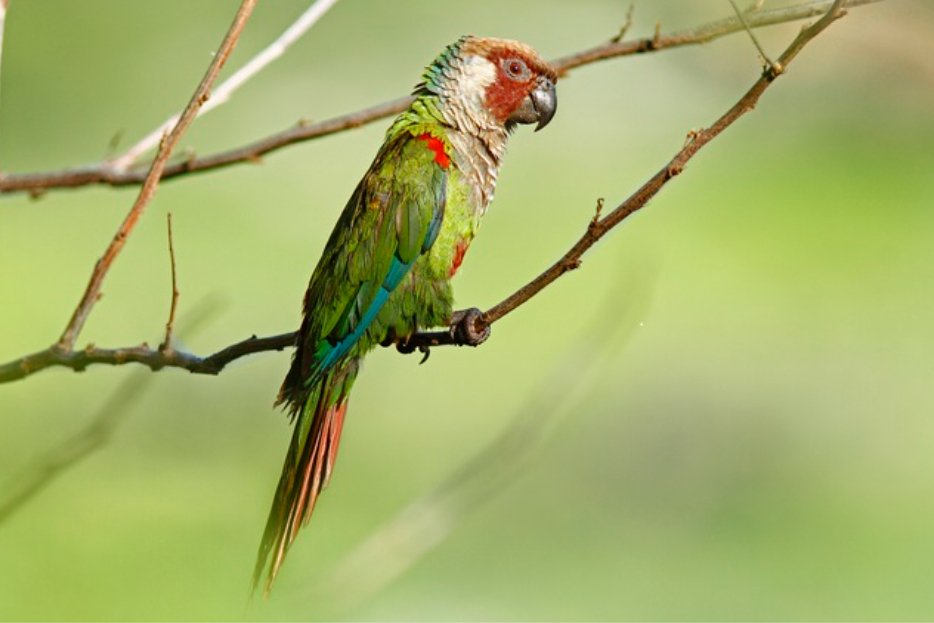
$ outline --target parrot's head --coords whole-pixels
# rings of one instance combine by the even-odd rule
[[[451,124],[466,132],[491,130],[497,128],[511,130],[518,124],[536,124],[536,130],[543,128],[554,116],[557,104],[555,85],[558,73],[530,47],[517,41],[469,36],[463,36],[444,50],[433,63],[426,68],[422,82],[416,88],[415,95],[434,95],[440,99],[443,113]]]

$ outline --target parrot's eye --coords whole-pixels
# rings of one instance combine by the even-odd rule
[[[505,59],[502,63],[503,69],[509,78],[516,81],[527,81],[530,77],[530,73],[528,67],[521,59],[512,58],[510,59]]]

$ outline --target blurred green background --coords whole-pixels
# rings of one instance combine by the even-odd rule
[[[239,361],[218,377],[97,366],[82,374],[55,368],[0,389],[0,497],[12,490],[31,461],[80,431],[123,383],[143,382],[145,393],[118,411],[127,419],[102,446],[0,524],[0,617],[7,619],[518,619],[934,619],[934,211],[934,4],[906,0],[860,7],[813,42],[754,110],[703,151],[657,199],[599,244],[576,271],[494,327],[492,341],[477,350],[436,349],[427,365],[384,349],[370,357],[354,393],[337,473],[314,518],[293,549],[271,600],[248,602],[249,574],[290,432],[284,416],[270,407],[290,354],[271,352]],[[182,337],[184,347],[205,354],[254,333],[265,336],[297,327],[303,288],[341,207],[376,150],[388,121],[277,152],[262,162],[165,183],[111,273],[81,340],[107,347],[159,341],[169,302],[165,213],[173,214],[181,294],[180,331],[208,308],[211,317]],[[741,34],[700,46],[605,62],[579,69],[559,85],[560,111],[547,131],[514,136],[493,207],[456,283],[459,305],[489,306],[539,272],[581,234],[599,196],[614,206],[669,159],[691,129],[709,124],[751,84],[760,71],[749,39]],[[234,13],[236,1],[12,0],[4,42],[0,115],[0,169],[15,173],[98,161],[117,132],[123,149],[186,102]],[[226,105],[195,123],[182,146],[207,154],[287,127],[300,118],[321,119],[404,94],[440,48],[464,32],[523,39],[551,58],[607,40],[624,20],[627,4],[616,0],[472,2],[342,0],[313,31]],[[98,256],[136,195],[134,189],[89,189],[0,198],[0,361],[48,346],[62,330]],[[377,541],[355,572],[339,574],[360,544],[499,437],[517,417],[531,421],[464,496],[456,489],[408,542]],[[731,14],[726,1],[637,3],[632,37],[683,28]],[[303,0],[280,0],[259,6],[226,73],[252,56],[304,10]],[[764,45],[777,55],[801,26],[793,23],[759,32]]]

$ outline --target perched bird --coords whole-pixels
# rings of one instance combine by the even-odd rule
[[[453,326],[466,315],[453,312],[452,280],[491,200],[509,134],[517,124],[536,124],[536,131],[548,124],[556,111],[556,71],[525,44],[508,40],[465,36],[448,46],[425,71],[414,91],[415,100],[392,124],[374,161],[350,197],[315,268],[304,299],[304,314],[292,363],[275,403],[286,407],[294,422],[294,431],[260,547],[254,574],[255,587],[265,573],[267,594],[300,527],[309,520],[318,497],[331,476],[351,390],[363,356],[380,343],[400,343],[423,327]],[[482,341],[486,335],[467,335],[466,340]]]

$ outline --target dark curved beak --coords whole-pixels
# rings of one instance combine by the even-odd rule
[[[545,76],[541,76],[537,79],[535,87],[507,120],[511,123],[518,123],[527,124],[536,123],[535,131],[542,129],[550,122],[556,111],[557,103],[555,83]]]
[[[535,89],[531,92],[530,96],[533,105],[538,114],[538,122],[534,131],[540,130],[546,126],[555,115],[557,104],[556,88],[554,82],[544,76],[538,78],[538,83]]]

